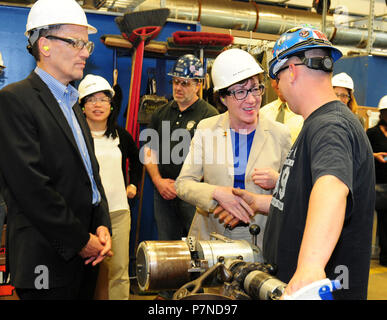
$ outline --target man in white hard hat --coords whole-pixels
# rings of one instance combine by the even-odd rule
[[[98,264],[107,256],[111,256],[110,222],[105,194],[100,180],[98,164],[93,151],[93,141],[85,119],[78,104],[78,92],[69,82],[82,78],[86,61],[93,49],[93,44],[88,39],[88,33],[95,33],[96,29],[88,24],[85,13],[75,0],[38,0],[30,10],[25,33],[28,38],[28,48],[35,58],[37,66],[26,79],[9,85],[0,91],[0,142],[2,149],[0,156],[0,181],[8,208],[7,225],[7,260],[12,284],[21,299],[89,299],[93,297]]]

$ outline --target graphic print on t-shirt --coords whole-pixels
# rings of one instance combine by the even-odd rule
[[[272,197],[271,205],[276,208],[283,212],[283,206],[284,208],[283,200],[285,195],[287,182],[290,174],[291,168],[293,167],[296,155],[297,150],[297,146],[292,146],[294,147],[290,150],[282,168],[279,178],[277,181],[273,194],[273,199]]]

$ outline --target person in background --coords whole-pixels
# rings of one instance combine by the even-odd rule
[[[387,266],[387,160],[387,94],[381,98],[378,105],[378,109],[380,113],[380,119],[376,126],[369,128],[366,132],[372,146],[375,163],[375,168],[376,184],[375,188],[376,192],[376,196],[375,209],[377,213],[377,235],[378,235],[380,251],[379,256],[379,263],[384,266]]]
[[[258,246],[261,247],[266,219],[263,215],[250,216],[254,213],[243,214],[246,205],[242,199],[232,193],[232,188],[239,188],[262,194],[271,194],[277,180],[278,174],[283,164],[291,145],[291,140],[289,131],[284,125],[269,119],[259,113],[264,89],[262,82],[263,71],[253,56],[247,52],[240,49],[229,49],[218,55],[215,60],[212,69],[212,77],[214,84],[214,90],[218,91],[222,103],[227,107],[228,111],[217,116],[205,119],[200,122],[193,138],[190,149],[179,176],[176,181],[176,188],[178,196],[198,208],[195,215],[189,234],[203,240],[210,240],[210,232],[216,232],[233,239],[253,241],[249,230],[249,224],[257,224],[262,231],[257,238]],[[267,173],[261,177],[261,181],[255,181],[253,177],[256,168],[267,168]],[[225,228],[222,223],[232,226],[234,215],[243,222],[232,228]],[[233,213],[226,217],[222,217],[222,211]],[[271,171],[277,173],[272,176]]]
[[[308,27],[297,27],[289,30],[280,36],[273,49],[273,58],[269,64],[269,74],[272,79],[276,79],[279,88],[292,111],[303,116],[304,125],[283,166],[273,195],[259,195],[240,189],[234,189],[233,193],[243,198],[255,212],[267,213],[268,217],[263,242],[263,254],[266,262],[277,267],[276,277],[288,284],[285,290],[285,295],[291,295],[307,285],[326,278],[343,280],[343,288],[333,292],[334,299],[367,299],[367,294],[370,262],[375,191],[372,187],[375,183],[374,164],[371,146],[364,130],[354,114],[336,96],[331,83],[331,76],[334,62],[342,56],[341,52],[333,46],[321,31]]]
[[[173,100],[166,105],[158,109],[152,116],[148,129],[154,129],[157,133],[157,142],[153,146],[151,142],[145,145],[144,162],[148,172],[156,189],[154,193],[154,214],[157,225],[159,240],[179,240],[187,235],[190,226],[195,212],[195,207],[188,203],[178,198],[175,188],[175,180],[179,174],[184,160],[188,152],[190,142],[199,121],[205,118],[219,114],[216,109],[198,96],[201,81],[206,76],[201,61],[190,53],[178,58],[169,74],[172,78]]]
[[[128,300],[130,287],[129,274],[129,245],[131,221],[130,210],[128,200],[135,197],[141,173],[142,166],[139,159],[139,153],[136,144],[130,134],[124,129],[118,126],[117,119],[120,107],[113,104],[112,99],[115,93],[107,80],[100,76],[88,74],[80,83],[78,88],[80,103],[93,137],[96,155],[100,168],[100,174],[107,198],[112,228],[112,244],[113,256],[104,260],[101,267],[99,280],[102,287],[99,298],[108,298],[112,300]],[[129,180],[128,182],[126,166],[129,160]]]
[[[7,210],[5,201],[0,191],[0,248],[2,243],[2,238],[3,228],[5,224],[6,220],[6,210]]]
[[[291,135],[292,144],[296,141],[297,137],[302,128],[303,124],[303,117],[292,112],[287,104],[285,99],[281,93],[278,89],[277,83],[275,79],[270,79],[271,86],[275,91],[278,97],[277,99],[263,106],[260,110],[260,115],[264,114],[266,117],[284,124],[289,128]]]
[[[356,115],[364,128],[365,126],[365,122],[364,118],[357,114],[358,105],[355,98],[354,93],[354,83],[351,77],[347,73],[343,72],[332,77],[332,85],[334,89],[336,95],[343,103],[347,105],[350,110]]]
[[[20,299],[93,299],[99,263],[112,254],[110,233],[111,228],[106,196],[100,179],[98,163],[94,153],[93,141],[88,126],[78,102],[78,91],[69,83],[82,79],[86,62],[93,50],[94,44],[88,40],[88,34],[98,31],[88,23],[84,11],[75,0],[38,0],[29,11],[25,34],[28,38],[28,50],[34,57],[37,65],[27,78],[7,86],[0,91],[0,183],[7,206],[7,238],[6,257],[9,268],[11,283]]]

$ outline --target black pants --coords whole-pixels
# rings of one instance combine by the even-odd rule
[[[4,200],[3,199],[1,193],[0,195],[0,243],[1,243],[3,227],[5,223],[6,215],[6,205]]]
[[[93,300],[94,294],[98,273],[99,266],[92,267],[90,263],[90,265],[84,266],[83,269],[76,273],[74,279],[68,286],[48,289],[40,289],[20,288],[16,288],[16,292],[18,296],[21,300]]]
[[[387,266],[387,184],[377,184],[376,187],[376,200],[375,209],[377,213],[377,232],[379,241],[380,253],[379,259],[380,263]]]

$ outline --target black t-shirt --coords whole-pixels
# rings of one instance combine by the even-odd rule
[[[149,147],[156,151],[158,155],[159,170],[162,177],[164,178],[177,179],[185,159],[189,151],[190,143],[197,125],[201,120],[218,114],[218,111],[211,105],[199,98],[196,102],[182,112],[179,109],[178,105],[174,100],[170,101],[167,105],[157,110],[152,116],[151,121],[148,127],[157,131],[158,139],[153,139],[157,141],[150,141]]]
[[[306,221],[310,193],[314,184],[319,177],[326,175],[334,175],[346,184],[350,191],[347,202],[344,226],[337,244],[325,269],[328,278],[341,280],[344,287],[349,290],[339,290],[334,293],[335,298],[360,299],[366,299],[368,282],[374,205],[375,198],[374,189],[374,165],[371,147],[364,130],[358,120],[345,105],[338,101],[333,101],[322,106],[313,112],[305,121],[297,140],[292,147],[285,162],[275,189],[270,208],[264,236],[263,249],[264,258],[269,263],[276,264],[278,268],[277,278],[288,283],[296,270],[298,256]]]
[[[383,133],[378,125],[367,130],[367,135],[369,139],[374,153],[382,152],[387,152],[387,137]],[[376,183],[381,184],[387,184],[387,164],[382,163],[375,159],[375,161]]]

